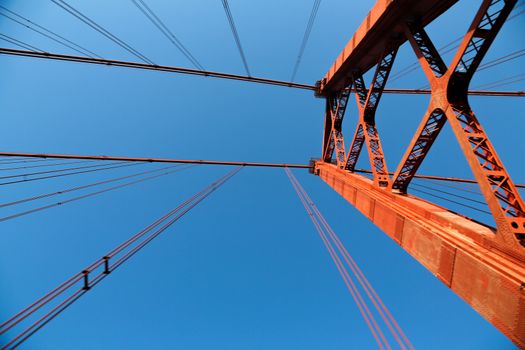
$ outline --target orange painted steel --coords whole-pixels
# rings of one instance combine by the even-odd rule
[[[425,30],[425,26],[452,6],[457,1],[433,1],[409,0],[389,1],[379,0],[326,76],[318,85],[318,94],[327,97],[322,161],[315,163],[315,172],[474,308],[520,347],[525,349],[525,204],[479,121],[469,106],[468,95],[469,84],[486,53],[518,0],[483,0],[450,65],[445,64]],[[410,43],[430,84],[431,98],[426,112],[393,176],[388,173],[376,125],[375,112],[386,82],[396,50],[405,40]],[[495,230],[433,204],[407,194],[407,189],[443,127],[448,121],[496,223]],[[345,152],[342,125],[348,94],[355,89],[359,113],[359,119],[347,156]],[[367,145],[374,180],[354,174],[356,163],[363,145]],[[367,90],[362,77],[364,73],[377,66],[372,83]]]
[[[431,22],[459,0],[378,0],[374,6],[327,73],[320,82],[319,89],[320,94],[328,96],[343,89],[348,83],[348,72],[355,70],[365,72],[377,64],[377,58],[383,54],[385,47],[390,44],[390,38],[398,36],[398,45],[402,44],[407,39],[401,35],[407,18],[418,18],[423,26]]]
[[[515,0],[500,1],[492,0],[484,0],[449,67],[445,65],[422,26],[409,22],[405,28],[405,32],[430,83],[432,92],[431,99],[427,112],[399,165],[391,183],[394,190],[405,192],[412,177],[418,169],[446,121],[449,122],[495,220],[498,228],[497,238],[511,249],[522,250],[525,245],[525,204],[480,123],[469,106],[467,92],[469,83],[481,61],[515,4]]]
[[[447,209],[409,195],[402,196],[375,185],[373,181],[363,176],[340,169],[335,165],[323,162],[316,162],[314,172],[322,179],[431,272],[475,309],[479,313],[521,348],[525,348],[525,256],[508,252],[507,247],[494,239],[495,234],[492,229],[449,211]]]

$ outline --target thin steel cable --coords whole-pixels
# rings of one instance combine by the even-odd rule
[[[245,69],[248,76],[251,77],[251,75],[243,49],[241,43],[239,35],[228,3],[228,0],[222,0],[223,7],[231,29],[233,35],[240,55]]]
[[[6,332],[34,312],[63,292],[63,290],[69,288],[78,281],[78,277],[82,276],[82,273],[77,273],[54,289],[28,306],[0,325],[0,335]],[[112,258],[137,241],[150,231],[175,214],[187,205],[193,201],[206,193],[209,189],[223,181],[229,175],[228,173],[215,182],[209,185],[158,219],[136,234],[125,241],[105,255],[105,257]],[[84,269],[85,270],[94,270],[102,264],[102,261],[99,259]]]
[[[1,39],[14,45],[27,50],[34,52],[39,52],[43,53],[46,52],[34,46],[14,38],[5,34],[0,34],[0,39]]]
[[[37,331],[63,311],[76,300],[90,290],[113,271],[157,237],[178,220],[220,187],[241,170],[242,167],[238,167],[225,175],[178,206],[140,232],[141,236],[138,238],[143,238],[150,232],[171,217],[171,219],[164,224],[127,253],[115,263],[109,265],[109,259],[122,251],[129,246],[129,242],[137,242],[136,235],[124,242],[111,252],[107,254],[93,263],[87,268],[78,273],[56,288],[5,322],[0,325],[0,334],[4,333],[25,319],[56,298],[82,281],[85,274],[89,279],[89,274],[98,272],[94,270],[103,266],[104,270],[99,272],[88,284],[75,291],[51,310],[38,319],[7,343],[2,349],[4,350],[16,348]]]
[[[194,67],[201,70],[206,70],[200,63],[182,43],[164,23],[146,3],[142,0],[131,0],[132,2],[154,25],[180,52],[189,60]]]
[[[479,204],[486,205],[488,204],[486,202],[477,200],[464,196],[453,193],[439,189],[433,188],[429,186],[414,183],[412,185],[420,188],[424,188],[432,191],[437,192],[458,198],[459,198],[472,202]]]
[[[299,50],[294,67],[292,73],[290,81],[292,82],[294,81],[305,50],[315,19],[317,15],[318,10],[320,6],[321,0],[314,0],[313,6],[310,15],[301,43]]]
[[[157,169],[149,170],[133,174],[109,179],[88,184],[69,188],[58,191],[46,193],[17,200],[0,204],[0,208],[7,207],[32,201],[72,192],[102,185],[126,179],[148,174],[161,171],[175,167],[179,166],[181,165],[175,165],[173,166],[164,167]]]
[[[115,164],[121,164],[125,162],[116,162],[116,163],[88,165],[86,166],[76,167],[72,167],[61,169],[51,170],[41,171],[29,173],[20,174],[12,175],[0,176],[0,180],[13,178],[24,177],[46,174],[54,173],[58,173],[67,171],[84,169],[108,166]],[[92,161],[89,163],[93,163]]]
[[[82,273],[79,272],[25,308],[0,325],[0,335],[8,331],[36,311],[54,299],[66,290],[74,285],[82,277]],[[109,252],[103,257],[112,258],[118,254],[159,225],[178,212],[187,205],[199,197],[203,195],[212,187],[226,177],[226,174],[216,182],[208,186],[185,201],[131,237]],[[103,262],[100,258],[83,270],[93,271],[102,265]]]
[[[403,350],[407,348],[413,350],[414,348],[408,338],[395,319],[372,286],[355,261],[345,247],[340,239],[306,191],[299,181],[289,169],[286,169],[287,175],[292,181],[296,183],[297,187],[302,193],[307,203],[332,240],[352,271],[362,287],[394,337]]]
[[[421,178],[416,178],[416,180],[421,180],[432,184],[436,186],[453,189],[457,191],[462,191],[462,192],[474,194],[483,197],[483,195],[478,189],[477,191],[469,188],[464,184],[458,183],[445,184],[438,180],[427,179]]]
[[[44,162],[49,161],[55,159],[42,159],[30,157],[2,157],[2,159],[0,162],[0,164],[6,164],[25,163]]]
[[[50,0],[55,4],[63,9],[92,28],[124,49],[144,62],[154,65],[156,64],[147,57],[137,50],[113,34],[78,10],[73,7],[63,0]]]
[[[46,28],[33,22],[26,18],[0,5],[0,8],[9,13],[12,14],[25,21],[30,24],[27,24],[4,13],[0,12],[0,15],[5,17],[18,24],[47,38],[79,53],[85,55],[89,57],[96,57],[101,58],[101,57],[82,47]],[[33,28],[35,27],[40,29]]]
[[[0,164],[7,160],[7,161],[18,160],[24,160],[28,158],[24,157],[8,157],[0,156]]]
[[[111,266],[117,268],[134,255],[141,249],[148,244],[174,222],[193,208],[209,195],[214,192],[227,181],[238,173],[243,167],[237,167],[237,168],[228,173],[223,179],[215,185],[210,188],[208,192],[204,193],[202,196],[191,203],[179,213],[176,217],[172,219],[159,230],[160,232],[154,234],[143,241],[139,245],[135,247],[120,258]]]
[[[413,346],[406,335],[381,299],[357,264],[346,249],[338,236],[328,223],[315,204],[311,202],[312,207],[321,221],[323,225],[338,249],[365,291],[383,320],[402,349],[409,349],[414,350]]]
[[[471,206],[464,203],[460,202],[444,197],[435,194],[422,190],[416,189],[412,189],[412,191],[413,191],[429,195],[430,196],[444,200],[453,203],[475,210],[479,212],[480,212],[491,215],[491,212],[480,209],[476,207]]]
[[[0,222],[2,222],[17,218],[23,216],[31,214],[62,205],[84,199],[89,198],[101,194],[133,185],[154,179],[168,175],[180,171],[185,170],[196,165],[190,165],[182,168],[164,172],[165,173],[158,174],[122,184],[97,191],[92,192],[65,200],[47,205],[42,206],[10,215],[4,217],[0,217]],[[171,166],[172,168],[176,166]]]
[[[499,65],[510,61],[516,59],[525,55],[525,48],[505,55],[486,62],[486,63],[480,65],[478,69],[476,70],[477,72],[481,71],[498,66]],[[492,88],[507,85],[519,81],[524,80],[525,79],[519,79],[508,83],[491,85],[491,83],[485,84],[488,88]],[[427,89],[431,86],[428,83],[418,88],[419,90],[423,89]]]
[[[24,169],[37,168],[46,167],[50,167],[64,165],[75,164],[88,163],[92,163],[92,161],[76,161],[74,162],[64,162],[58,163],[46,164],[27,166],[21,166],[4,168],[0,168],[0,171],[8,171]]]
[[[525,55],[525,47],[524,49],[518,50],[492,60],[488,61],[485,63],[480,65],[480,66],[477,70],[477,72],[482,71],[489,68],[505,63],[523,56]]]
[[[511,76],[501,79],[480,85],[478,87],[479,89],[483,89],[484,90],[496,87],[503,86],[511,84],[525,80],[525,73],[521,74]]]
[[[130,164],[128,163],[126,164],[117,165],[111,166],[101,167],[94,169],[77,171],[69,173],[52,175],[45,176],[28,179],[23,179],[0,183],[0,185],[8,185],[12,184],[29,182],[41,180],[61,177],[88,173],[108,170],[125,167],[136,165],[141,163],[134,163]]]
[[[321,227],[319,220],[310,206],[308,199],[309,197],[288,168],[284,169],[297,194],[307,212],[330,255],[343,279],[349,291],[365,321],[380,349],[385,349],[383,342],[387,349],[391,349],[390,345],[384,335],[373,315],[364,301],[358,289],[349,275],[347,270],[324,232]]]

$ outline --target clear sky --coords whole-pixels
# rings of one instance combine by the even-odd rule
[[[245,169],[122,267],[28,341],[22,348],[33,349],[375,349],[374,341],[282,169]],[[248,161],[306,163],[321,153],[324,101],[308,91],[207,78],[23,58],[0,56],[1,147],[4,151],[90,154]],[[5,222],[0,222],[0,320],[6,319],[229,170],[225,167],[199,166],[180,173]],[[326,185],[305,170],[295,172],[417,349],[514,349],[512,343]],[[229,1],[252,75],[284,80],[289,80],[313,1],[302,0]],[[207,70],[245,74],[220,0],[181,1],[145,0]],[[323,0],[296,81],[312,84],[323,76],[375,1]],[[191,65],[128,0],[70,0],[71,4],[157,63],[187,67]],[[514,180],[525,184],[523,100],[518,98],[472,97],[472,105]],[[5,1],[1,4],[107,58],[133,60],[137,59],[49,1]],[[377,119],[389,169],[394,171],[427,106],[428,96],[386,95],[379,106]],[[2,202],[159,167],[155,165],[139,165],[128,168],[0,187]],[[473,178],[448,125],[421,168],[420,173]],[[462,1],[427,29],[439,48],[464,34],[481,0]],[[524,15],[507,22],[485,60],[489,60],[523,48]],[[0,32],[51,52],[76,53],[1,17]],[[472,87],[523,72],[523,58],[482,71],[474,79]],[[419,70],[388,86],[419,88],[427,83]],[[354,132],[357,113],[352,100],[344,124],[347,143]],[[394,72],[415,61],[413,53],[405,44],[398,54]],[[471,216],[476,213],[447,203],[450,208]],[[500,89],[523,90],[523,81]],[[369,168],[366,157],[361,157],[358,167]],[[19,211],[3,207],[1,216]]]

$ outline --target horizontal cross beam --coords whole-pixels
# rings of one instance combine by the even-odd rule
[[[171,159],[173,158],[156,158],[134,157],[111,156],[99,155],[82,155],[60,154],[27,153],[4,152],[0,152],[0,156],[15,157],[51,158],[52,159],[72,159],[95,160],[118,161],[139,162],[162,163],[198,164],[209,165],[245,166],[256,167],[277,167],[300,168],[308,169],[312,168],[312,165],[304,164],[271,163],[251,162],[225,161],[201,160]]]
[[[315,85],[302,84],[278,80],[225,73],[162,65],[154,65],[137,62],[133,62],[117,60],[93,58],[81,56],[66,55],[46,52],[39,52],[4,48],[0,48],[0,54],[5,55],[28,57],[53,60],[82,63],[138,69],[183,74],[226,79],[286,87],[314,91],[318,91]],[[525,91],[497,91],[471,90],[468,94],[478,96],[522,97],[525,97]],[[392,88],[390,89],[384,89],[383,93],[392,94],[418,94],[428,95],[431,91],[427,89],[404,89]]]
[[[293,168],[312,169],[312,164],[269,163],[247,162],[223,161],[201,160],[187,160],[167,158],[141,157],[105,156],[107,155],[85,155],[63,154],[33,153],[11,152],[0,152],[0,156],[7,157],[49,158],[52,159],[75,159],[96,160],[119,161],[141,162],[160,163],[173,163],[192,164],[215,165],[240,166],[265,167],[286,167]],[[457,178],[417,174],[415,178],[429,179],[441,181],[468,183],[476,183],[476,180]],[[363,169],[356,169],[355,172],[362,173],[371,173],[371,171]],[[517,184],[516,187],[525,188],[525,184]]]

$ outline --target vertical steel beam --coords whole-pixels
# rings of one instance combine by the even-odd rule
[[[339,167],[343,168],[345,164],[346,160],[344,140],[342,132],[342,124],[345,113],[348,100],[352,86],[350,85],[335,96],[329,96],[326,100],[326,106],[327,104],[326,112],[327,114],[325,118],[325,140],[323,143],[323,159],[326,161],[331,162],[332,160],[334,149],[336,153],[336,161]],[[331,131],[327,135],[327,130]]]
[[[323,140],[323,157],[322,157],[324,161],[329,163],[332,161],[333,145],[331,144],[332,140],[332,114],[330,111],[330,101],[326,98],[325,107],[324,117]]]
[[[331,162],[334,148],[333,131],[332,129],[333,123],[332,117],[333,99],[329,98],[326,98],[325,118],[323,136],[323,144],[322,149],[323,153],[322,157],[325,162]]]
[[[361,150],[364,143],[366,143],[370,162],[375,181],[379,186],[384,187],[389,186],[389,175],[379,135],[375,123],[375,114],[395,58],[398,46],[393,49],[387,49],[381,57],[376,69],[370,89],[367,90],[362,74],[356,71],[352,75],[353,80],[356,92],[356,96],[359,112],[359,120],[353,140],[351,144],[345,168],[352,171],[354,170]]]

